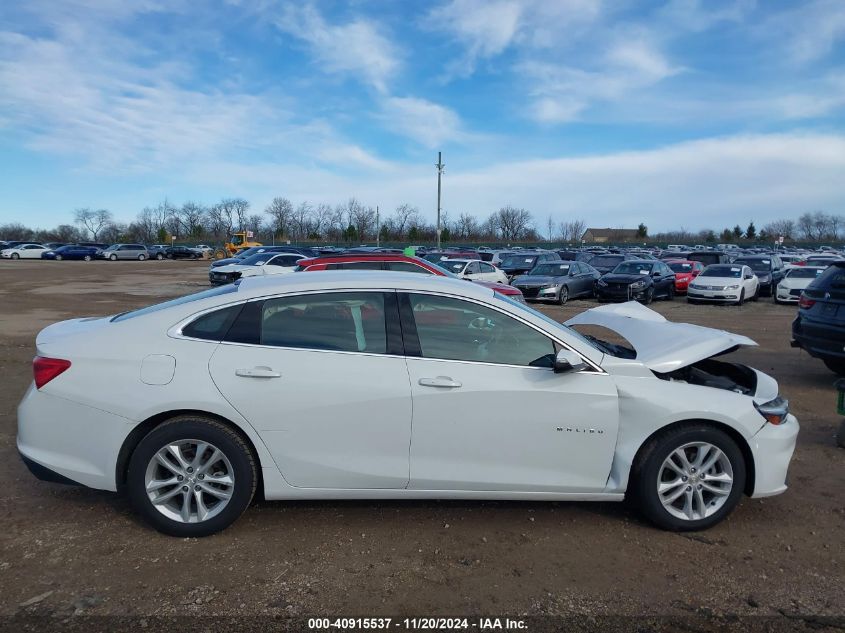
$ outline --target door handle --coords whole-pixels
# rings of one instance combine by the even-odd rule
[[[240,377],[263,378],[277,378],[281,377],[281,373],[275,371],[268,367],[253,367],[255,368],[244,369],[246,368],[236,369],[235,374]]]
[[[422,378],[417,382],[422,386],[442,388],[458,388],[462,386],[462,383],[458,382],[447,376],[439,376],[435,378]]]

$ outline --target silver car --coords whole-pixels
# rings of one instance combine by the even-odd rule
[[[121,259],[126,260],[135,260],[144,261],[150,256],[145,246],[138,244],[114,244],[97,253],[97,257],[101,259],[106,259],[114,261]]]

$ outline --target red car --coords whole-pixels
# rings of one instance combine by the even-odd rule
[[[328,255],[299,261],[296,270],[307,272],[325,270],[390,270],[402,272],[411,272],[456,277],[451,272],[423,259],[398,254],[386,253],[365,254],[359,253],[346,253],[348,254]],[[493,282],[473,281],[522,303],[524,299],[521,291],[513,286]]]
[[[686,260],[669,260],[665,262],[675,274],[675,293],[686,293],[690,282],[704,270],[703,262]]]

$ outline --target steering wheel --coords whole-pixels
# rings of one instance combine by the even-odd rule
[[[478,316],[470,321],[467,327],[472,330],[479,330],[484,331],[488,333],[493,331],[495,327],[495,323],[490,319],[482,316]]]

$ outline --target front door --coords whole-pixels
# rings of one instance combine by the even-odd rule
[[[409,351],[418,345],[420,356],[407,358],[413,397],[413,422],[410,488],[428,490],[478,490],[572,492],[596,493],[605,489],[614,452],[618,422],[617,392],[612,377],[596,370],[556,374],[552,368],[557,345],[552,339],[532,326],[481,304],[459,298],[422,294],[410,294],[399,299],[409,304],[403,311],[403,331],[415,340],[405,342]]]
[[[230,330],[231,341],[220,343],[209,363],[210,374],[222,395],[258,430],[287,482],[298,487],[344,489],[404,488],[408,483],[411,422],[411,402],[408,372],[400,350],[395,349],[397,335],[386,335],[398,322],[395,293],[369,292],[332,292],[273,298],[249,303]]]

